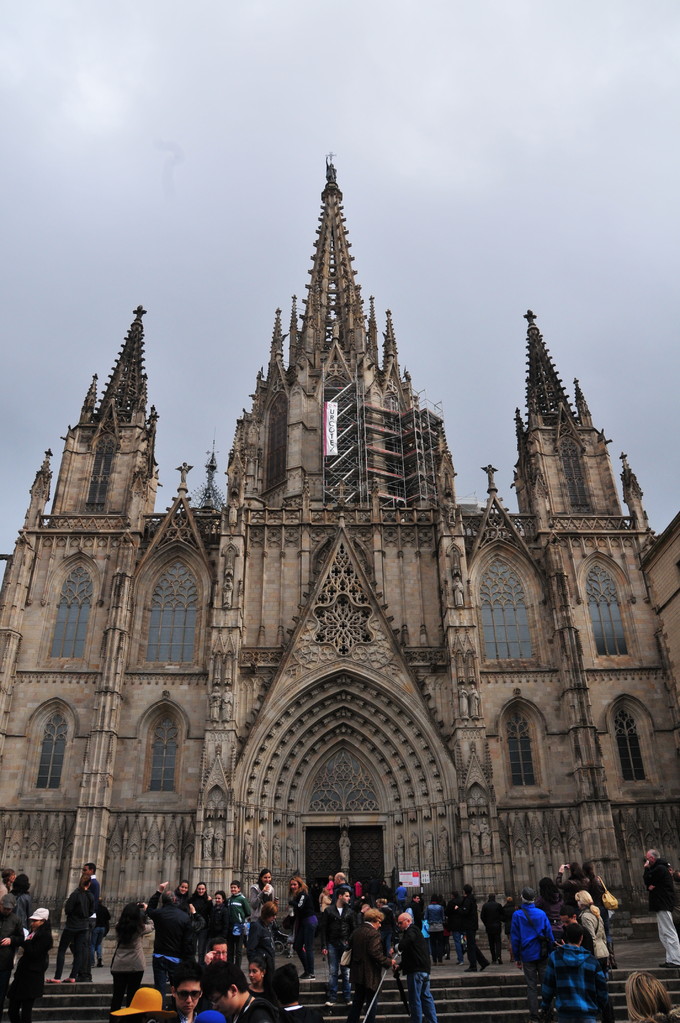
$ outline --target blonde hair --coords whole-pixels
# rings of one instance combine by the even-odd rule
[[[300,875],[295,875],[290,878],[289,885],[289,892],[290,890],[290,885],[293,881],[297,882],[299,887],[304,893],[308,893],[308,886]]]
[[[599,918],[600,916],[600,910],[595,904],[594,906],[592,897],[588,891],[583,890],[576,893],[576,901],[579,906],[587,907],[592,914]]]
[[[364,913],[364,920],[373,923],[378,922],[382,923],[384,919],[384,914],[380,910],[375,908],[371,908]]]
[[[666,987],[651,973],[644,971],[635,971],[626,979],[625,992],[628,1016],[630,1020],[635,1022],[648,1020],[657,1013],[669,1013],[672,1007],[671,1000]]]

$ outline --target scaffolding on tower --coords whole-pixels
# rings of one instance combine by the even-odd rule
[[[324,437],[323,484],[325,501],[366,504],[375,492],[383,505],[403,506],[437,502],[436,463],[443,416],[441,403],[431,405],[423,391],[415,393],[413,405],[404,411],[400,409],[397,395],[388,395],[381,404],[365,400],[363,381],[357,373],[350,382],[336,377],[324,378]]]

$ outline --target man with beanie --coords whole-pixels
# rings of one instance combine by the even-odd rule
[[[534,904],[536,894],[533,888],[525,887],[521,893],[522,904],[512,916],[510,935],[512,954],[518,968],[522,968],[527,986],[527,994],[531,1021],[539,1021],[538,989],[542,983],[548,956],[554,945],[553,935],[549,919],[543,910],[537,908]]]

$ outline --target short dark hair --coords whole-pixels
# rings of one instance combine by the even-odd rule
[[[209,940],[208,945],[208,950],[210,951],[214,949],[216,945],[228,944],[228,940],[227,936],[223,935],[218,935]]]
[[[237,879],[233,879],[230,883],[230,886],[237,886],[240,890],[241,886],[241,881]]]
[[[463,887],[463,892],[468,895],[472,894],[473,889],[471,885],[467,884],[466,883]]]
[[[198,963],[188,960],[181,963],[175,970],[171,978],[171,987],[176,990],[180,984],[188,980],[200,982],[203,974],[203,969]]]
[[[288,963],[276,969],[273,976],[272,985],[275,994],[279,1001],[283,1005],[289,1005],[299,1000],[300,985],[296,966],[291,963]]]
[[[564,929],[563,934],[565,942],[572,944],[578,944],[583,938],[585,932],[583,927],[579,923],[573,922],[567,925]]]
[[[233,963],[227,962],[213,962],[206,967],[201,978],[201,985],[204,993],[209,997],[214,991],[224,995],[232,985],[236,986],[239,992],[245,992],[248,988],[248,982],[242,970]]]
[[[96,873],[96,863],[92,862],[88,862],[83,865],[93,872],[94,873]]]

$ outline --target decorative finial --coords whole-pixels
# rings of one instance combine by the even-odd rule
[[[180,466],[176,467],[176,471],[180,472],[180,483],[177,491],[187,491],[187,474],[194,467],[185,461]]]
[[[488,479],[488,489],[487,491],[489,494],[497,492],[497,488],[495,484],[494,475],[498,470],[489,463],[487,466],[481,467],[482,471],[486,472]]]
[[[530,327],[534,325],[537,317],[530,308],[524,315],[524,317],[527,321],[529,326]]]
[[[142,318],[147,312],[141,304],[133,311],[135,316],[135,320],[141,323]]]
[[[331,152],[326,155],[326,180],[330,185],[331,183],[335,184],[337,177],[336,169],[332,161],[336,154]]]

